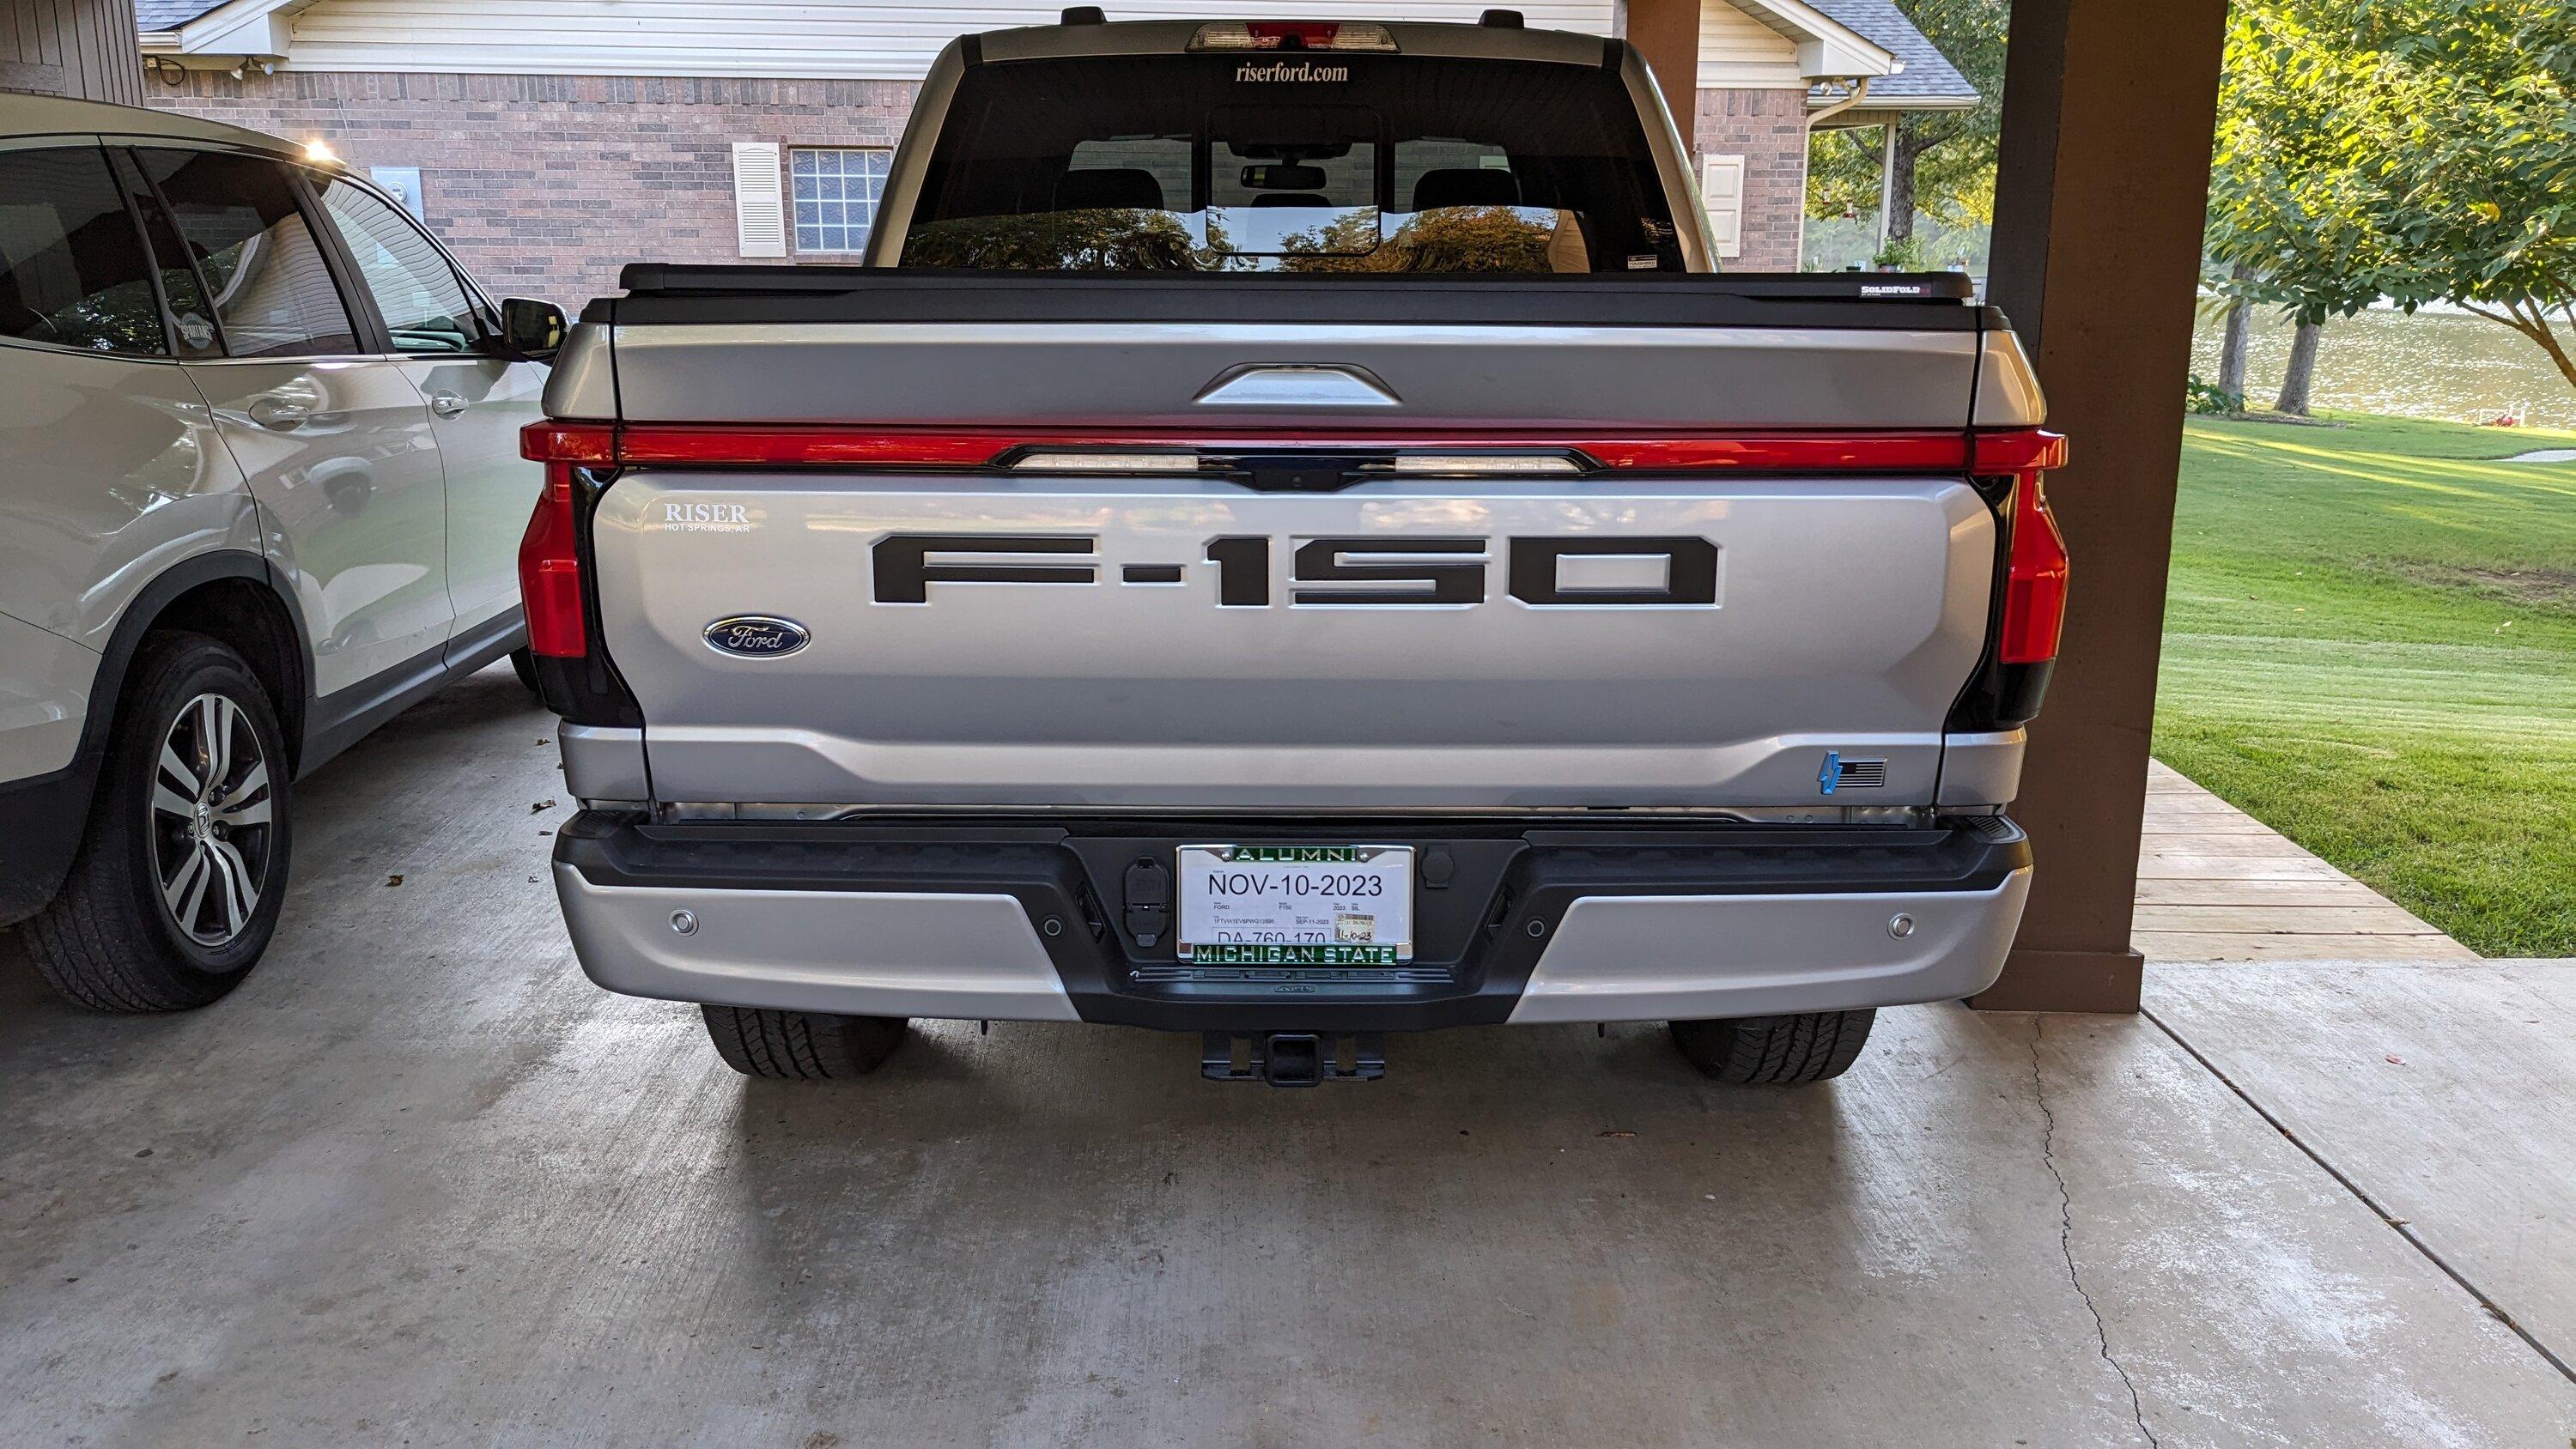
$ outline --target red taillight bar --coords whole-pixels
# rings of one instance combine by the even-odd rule
[[[2012,474],[2014,483],[2005,599],[1997,634],[1997,660],[2006,665],[2036,664],[2053,660],[2059,651],[2070,576],[2070,559],[2061,530],[2049,508],[2042,480],[2043,472],[2063,465],[2068,457],[2065,438],[2039,429],[2019,433],[1979,435],[1974,451],[1978,474]]]
[[[519,573],[532,653],[553,658],[581,658],[589,651],[584,617],[573,482],[570,462],[552,461],[546,467],[546,482],[523,537],[519,557]],[[538,424],[523,432],[523,448],[528,434],[549,424]]]
[[[1970,435],[1973,440],[1972,473],[1987,475],[2051,470],[2065,465],[2069,453],[2065,436],[2043,429],[2012,429],[1974,432]]]
[[[540,461],[591,466],[862,466],[964,469],[992,467],[1015,450],[1033,446],[1103,450],[1195,449],[1219,453],[1319,449],[1449,452],[1556,449],[1580,453],[1607,471],[1949,472],[2008,473],[2055,466],[2063,457],[2064,439],[2041,430],[1803,431],[1587,434],[1556,430],[1400,431],[1312,429],[1292,433],[1058,428],[962,430],[828,426],[756,426],[539,422],[522,431],[523,454]]]
[[[614,424],[599,422],[567,422],[543,420],[524,426],[521,432],[521,456],[533,461],[592,466],[612,466],[616,463],[617,430]]]

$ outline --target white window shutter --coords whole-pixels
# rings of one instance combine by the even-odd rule
[[[732,154],[739,255],[746,258],[781,258],[787,254],[781,171],[781,146],[771,142],[739,142],[732,144]]]
[[[1746,157],[1742,155],[1708,155],[1703,158],[1702,195],[1713,241],[1719,258],[1734,258],[1741,254]]]

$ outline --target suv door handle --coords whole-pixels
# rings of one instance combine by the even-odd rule
[[[289,431],[301,426],[311,419],[311,404],[300,394],[288,392],[280,392],[260,395],[249,402],[246,411],[253,421],[272,430]]]
[[[429,394],[428,405],[434,414],[443,419],[452,419],[465,411],[468,405],[465,399],[451,392],[441,391]]]

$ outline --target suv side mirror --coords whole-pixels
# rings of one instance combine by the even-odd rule
[[[501,335],[494,350],[512,360],[542,362],[551,360],[560,349],[568,328],[568,322],[561,308],[549,302],[524,298],[505,298],[501,304]]]

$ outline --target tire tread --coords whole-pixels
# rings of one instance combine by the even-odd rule
[[[1670,1023],[1675,1046],[1707,1077],[1733,1084],[1805,1085],[1839,1076],[1857,1060],[1873,1027],[1875,1011],[1865,1009]]]
[[[743,1075],[770,1080],[839,1080],[865,1075],[880,1066],[902,1041],[907,1022],[900,1018],[858,1017],[756,1008],[704,1005],[701,1009],[710,1040],[727,1065]]]

